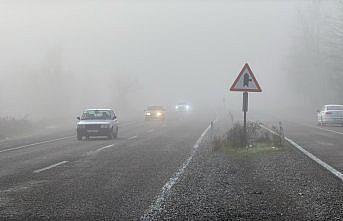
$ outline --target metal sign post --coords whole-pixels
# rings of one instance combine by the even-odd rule
[[[247,139],[247,123],[246,121],[247,117],[246,113],[248,112],[248,92],[243,92],[243,109],[244,117],[244,121],[243,126],[244,124],[244,135],[243,133],[244,139],[244,146],[246,146],[248,142]]]
[[[244,120],[243,125],[244,129],[243,133],[244,139],[244,145],[245,147],[248,143],[247,136],[247,121],[248,103],[248,92],[262,92],[262,90],[248,64],[246,63],[236,79],[230,89],[230,91],[242,91],[243,93],[243,105],[242,110],[244,114]]]

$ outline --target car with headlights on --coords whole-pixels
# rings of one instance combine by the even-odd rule
[[[334,105],[324,105],[321,110],[318,110],[318,124],[321,125],[327,125],[331,124],[334,125],[338,125],[336,124],[343,126],[343,105],[338,105],[332,104]]]
[[[151,120],[164,120],[166,115],[166,112],[163,106],[148,106],[146,110],[144,112],[144,116],[146,121]]]
[[[176,113],[177,112],[190,112],[191,110],[191,105],[187,103],[183,102],[179,103],[175,106]]]
[[[118,122],[117,117],[115,113],[112,109],[88,109],[83,112],[81,117],[77,117],[78,121],[77,126],[77,139],[81,141],[84,136],[87,140],[89,137],[102,136],[112,139],[117,138],[118,134]]]

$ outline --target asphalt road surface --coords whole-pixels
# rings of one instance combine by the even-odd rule
[[[311,123],[302,123],[285,121],[284,125],[286,136],[294,141],[303,148],[311,153],[337,170],[343,173],[343,127],[331,126],[330,127],[326,126],[325,127],[316,125],[315,122]]]
[[[87,141],[77,141],[74,130],[62,131],[53,134],[0,141],[0,219],[16,220],[137,220],[143,215],[160,192],[162,187],[189,156],[197,140],[212,119],[210,115],[199,115],[183,117],[171,117],[162,122],[145,122],[141,120],[121,123],[118,140],[94,139]]]
[[[278,124],[281,120],[284,131],[285,136],[292,140],[301,147],[335,169],[341,173],[343,173],[343,127],[341,126],[329,125],[331,126],[318,126],[315,117],[311,120],[306,119],[302,120],[290,120],[278,119],[275,117],[264,115],[258,116],[264,120],[261,121],[271,129],[273,125],[278,127]],[[256,116],[254,119],[257,120]]]

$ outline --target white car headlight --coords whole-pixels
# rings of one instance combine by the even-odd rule
[[[156,114],[157,116],[161,116],[163,114],[161,112],[157,112]]]
[[[151,116],[151,114],[152,113],[148,112],[147,111],[146,116]]]

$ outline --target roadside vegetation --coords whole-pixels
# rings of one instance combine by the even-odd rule
[[[20,135],[22,135],[29,132],[32,128],[33,126],[31,122],[27,119],[25,118],[21,119],[17,119],[12,117],[0,117],[0,139],[4,139],[10,137]]]
[[[272,130],[276,132],[273,134],[261,127],[259,122],[247,122],[247,145],[244,144],[244,130],[243,126],[239,123],[235,123],[232,128],[227,131],[223,136],[214,137],[213,142],[213,151],[223,151],[223,152],[231,155],[252,154],[264,153],[282,150],[284,143],[284,138],[283,133],[282,124],[280,123],[279,127],[274,126]]]

